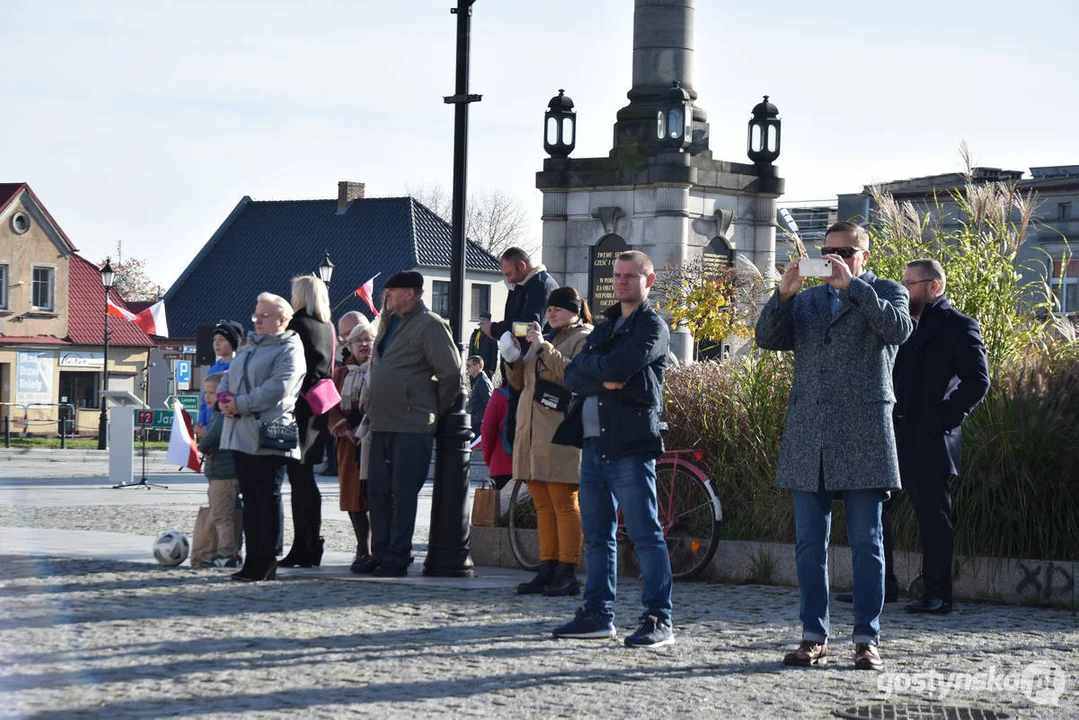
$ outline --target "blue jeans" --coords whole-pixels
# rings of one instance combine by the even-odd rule
[[[621,509],[626,528],[638,558],[643,579],[642,602],[647,614],[671,623],[671,591],[673,581],[667,546],[658,518],[655,464],[654,458],[635,456],[606,460],[601,457],[597,440],[585,438],[582,457],[579,499],[585,546],[586,584],[584,595],[584,611],[604,621],[613,621],[617,576],[616,509]]]
[[[884,600],[884,561],[881,518],[881,505],[887,494],[882,490],[843,490],[848,538],[852,554],[854,627],[853,642],[877,645]],[[816,492],[794,491],[794,508],[796,527],[796,565],[801,599],[800,616],[803,626],[803,641],[825,642],[829,634],[828,544],[830,533],[833,491],[820,490]]]

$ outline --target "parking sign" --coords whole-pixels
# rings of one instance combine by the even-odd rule
[[[191,373],[192,369],[190,360],[176,360],[176,373],[177,389],[184,390],[190,389],[191,377]]]

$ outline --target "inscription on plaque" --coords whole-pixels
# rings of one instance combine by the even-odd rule
[[[701,258],[702,274],[705,279],[714,279],[722,276],[734,263],[734,251],[722,237],[715,237],[704,249]]]
[[[613,278],[614,264],[619,254],[632,249],[621,236],[612,233],[601,238],[591,249],[589,272],[589,301],[596,322],[602,321],[602,314],[617,303],[613,290]]]

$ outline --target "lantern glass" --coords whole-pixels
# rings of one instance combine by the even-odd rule
[[[113,286],[114,278],[114,272],[108,259],[105,264],[101,269],[100,272],[102,284],[104,288],[108,289]]]
[[[567,117],[562,120],[561,140],[564,145],[572,145],[574,142],[574,122],[572,118]]]
[[[767,129],[767,149],[771,152],[776,152],[778,143],[777,140],[777,133],[774,125],[769,125]]]
[[[665,115],[664,111],[660,110],[657,113],[657,125],[656,129],[657,133],[657,138],[662,140],[665,136]]]
[[[547,121],[546,136],[547,143],[552,146],[557,144],[558,140],[558,120],[553,117],[549,117]]]
[[[672,108],[669,113],[668,124],[668,132],[671,139],[678,139],[684,135],[684,117],[682,108]]]
[[[763,149],[761,137],[761,127],[756,123],[751,124],[750,137],[750,147],[754,152],[758,152]]]

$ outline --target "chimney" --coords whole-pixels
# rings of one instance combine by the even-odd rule
[[[345,212],[352,201],[358,199],[363,199],[365,186],[364,183],[348,181],[340,181],[338,184],[338,213]]]

